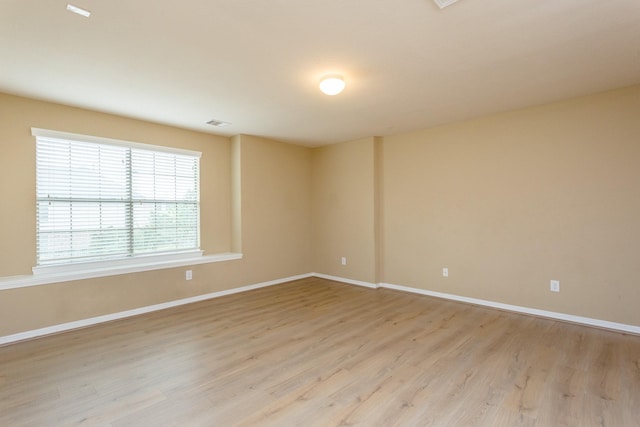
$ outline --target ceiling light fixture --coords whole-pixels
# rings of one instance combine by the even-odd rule
[[[75,6],[71,4],[67,4],[66,9],[66,10],[82,16],[85,17],[89,17],[91,14],[91,12],[85,9]]]
[[[457,2],[459,0],[434,0],[435,3],[442,9],[452,4]]]
[[[344,80],[342,76],[337,74],[330,74],[323,77],[319,85],[321,91],[327,95],[333,96],[338,94],[344,90],[345,84]]]

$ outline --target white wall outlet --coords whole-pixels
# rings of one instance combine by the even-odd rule
[[[341,264],[343,265],[347,265],[347,258],[343,256],[342,258],[341,256]]]
[[[560,281],[558,280],[551,280],[550,283],[550,291],[555,292],[560,292]]]
[[[186,270],[185,277],[186,280],[192,280],[192,270]]]
[[[449,272],[448,267],[447,269],[446,267],[442,269],[442,275],[443,277],[447,277],[449,276]]]

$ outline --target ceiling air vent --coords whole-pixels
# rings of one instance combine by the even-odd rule
[[[459,0],[434,0],[435,3],[442,9],[452,4],[457,2]]]
[[[230,125],[230,123],[217,120],[214,119],[207,122],[206,122],[207,124],[216,127],[223,127],[229,125]]]

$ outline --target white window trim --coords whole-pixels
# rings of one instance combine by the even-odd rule
[[[74,274],[80,271],[97,271],[106,270],[110,271],[128,268],[138,266],[170,264],[174,262],[181,262],[187,260],[194,260],[199,258],[203,255],[203,250],[193,250],[176,253],[158,254],[146,256],[144,255],[126,258],[115,258],[111,260],[102,260],[87,262],[71,262],[64,264],[42,265],[32,267],[33,276],[43,275],[61,275]]]
[[[202,256],[203,251],[198,249],[163,254],[141,255],[123,258],[115,258],[111,260],[100,260],[88,262],[74,262],[59,264],[50,264],[38,265],[32,268],[34,276],[55,278],[71,276],[75,277],[79,275],[81,279],[107,275],[150,270],[146,267],[170,268],[175,264],[179,266],[202,263],[196,261]],[[149,150],[179,155],[185,155],[198,158],[202,158],[202,152],[196,151],[109,138],[37,128],[31,128],[32,136],[37,137],[52,138],[70,141],[112,145],[149,151]],[[91,276],[97,272],[110,272],[110,274],[102,274],[98,276]],[[213,255],[214,260],[205,262],[217,262],[219,255]],[[0,289],[3,289],[3,281],[0,277]]]
[[[51,130],[36,128],[31,128],[32,136],[39,137],[47,137],[74,141],[79,142],[86,142],[102,144],[107,144],[125,147],[142,149],[145,150],[152,150],[175,154],[187,155],[201,158],[202,154],[201,152],[171,147],[148,144],[108,138],[86,135]]]
[[[208,255],[202,255],[201,251],[193,251],[189,253],[166,255],[144,256],[121,260],[92,262],[92,263],[38,267],[33,267],[34,275],[29,275],[0,278],[0,290],[5,290],[80,280],[163,269],[243,259],[243,253],[224,253]]]

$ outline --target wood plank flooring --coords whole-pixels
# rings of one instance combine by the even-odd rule
[[[610,426],[615,427],[640,426],[640,337],[530,317],[384,289],[371,290],[315,278],[310,278],[17,344],[0,347],[0,426],[408,426]]]

